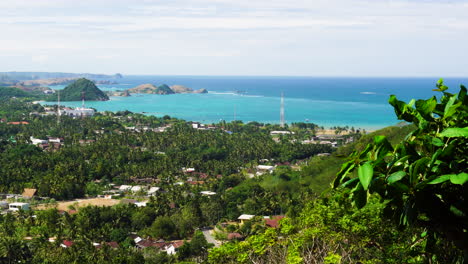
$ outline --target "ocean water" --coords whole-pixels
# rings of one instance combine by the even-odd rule
[[[438,78],[328,78],[306,77],[236,77],[214,76],[127,76],[117,80],[118,84],[97,86],[104,91],[128,89],[144,83],[151,83],[157,85],[165,84],[172,85],[179,84],[195,89],[206,88],[209,94],[186,94],[164,95],[134,94],[130,97],[111,97],[111,101],[99,102],[86,102],[86,106],[95,108],[99,111],[114,111],[125,110],[159,116],[168,115],[187,120],[208,123],[218,122],[222,120],[231,121],[235,119],[246,122],[253,121],[268,123],[279,123],[280,102],[281,92],[285,95],[285,118],[287,123],[296,122],[311,122],[325,127],[346,125],[370,130],[380,128],[398,123],[392,107],[388,103],[388,99],[391,94],[395,94],[400,100],[408,101],[413,98],[419,99],[428,98],[436,93],[432,91]],[[446,78],[445,82],[453,93],[458,92],[459,84],[468,84],[468,78]],[[67,106],[81,106],[81,102],[61,102]],[[61,89],[65,86],[53,86],[54,89]]]

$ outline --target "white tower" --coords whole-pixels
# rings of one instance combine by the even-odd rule
[[[284,95],[282,91],[281,95],[281,99],[280,114],[280,126],[283,128],[285,125],[284,107]]]
[[[57,111],[57,122],[59,125],[60,121],[61,112],[60,109],[60,90],[57,90],[58,96]]]

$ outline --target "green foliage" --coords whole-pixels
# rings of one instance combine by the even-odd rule
[[[208,257],[209,263],[353,263],[357,262],[368,263],[421,263],[426,257],[429,247],[432,254],[437,254],[438,258],[432,259],[445,263],[452,263],[456,258],[456,252],[448,245],[439,241],[434,244],[435,248],[427,244],[427,239],[419,236],[423,229],[416,229],[401,231],[395,224],[383,217],[384,204],[380,203],[378,197],[374,195],[370,196],[366,205],[361,209],[347,206],[346,202],[350,194],[347,190],[340,192],[333,192],[324,199],[320,199],[306,204],[298,217],[281,219],[279,229],[270,228],[252,235],[242,242],[231,242],[210,250]]]
[[[4,98],[21,97],[31,97],[31,94],[20,89],[12,87],[0,87],[0,98]]]
[[[157,91],[156,89],[155,93],[160,94],[172,94],[176,93],[168,86],[169,85],[163,84],[159,86],[158,85]]]
[[[149,231],[149,233],[152,237],[159,238],[169,239],[175,237],[176,231],[176,227],[170,217],[164,216],[160,216],[154,221]]]
[[[408,135],[403,142],[393,147],[385,137],[375,137],[374,142],[361,151],[357,151],[351,155],[351,160],[345,164],[336,177],[335,186],[345,186],[352,189],[352,197],[356,206],[361,207],[367,203],[365,197],[372,193],[379,193],[386,205],[385,211],[402,225],[413,225],[425,227],[431,232],[443,235],[447,239],[462,249],[468,249],[467,219],[468,207],[466,197],[468,176],[466,172],[468,147],[466,130],[468,123],[468,100],[466,87],[462,86],[458,94],[446,93],[447,87],[443,85],[443,81],[439,81],[436,90],[442,92],[440,99],[433,97],[427,100],[413,100],[407,104],[391,96],[389,102],[394,108],[398,118],[414,124],[418,128]],[[355,181],[350,174],[355,168],[359,168],[358,173],[360,181]]]
[[[100,101],[105,100],[109,100],[109,97],[102,91],[91,81],[84,78],[82,78],[77,80],[63,89],[60,93],[60,101],[81,101],[84,95],[85,100],[90,101],[94,101],[98,100]],[[57,100],[57,95],[51,96],[51,100]]]

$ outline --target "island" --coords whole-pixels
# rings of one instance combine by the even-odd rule
[[[127,90],[130,93],[151,94],[155,94],[166,95],[170,94],[189,93],[205,93],[209,92],[205,89],[194,90],[188,87],[187,87],[180,85],[174,85],[170,87],[166,84],[163,84],[159,86],[157,86],[153,84],[143,84]]]

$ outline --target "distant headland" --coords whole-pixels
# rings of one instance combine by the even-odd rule
[[[127,97],[133,94],[157,94],[161,95],[178,94],[187,94],[191,93],[198,94],[209,93],[206,89],[192,90],[194,89],[181,85],[174,85],[170,86],[166,84],[162,84],[158,86],[150,83],[142,84],[132,88],[124,90],[110,91],[105,92],[99,89],[95,84],[111,85],[118,84],[117,79],[123,78],[123,75],[119,73],[112,75],[83,73],[44,72],[0,72],[0,86],[14,87],[27,92],[44,93],[50,95],[48,99],[57,100],[58,98],[53,89],[48,86],[65,85],[69,85],[61,91],[61,101],[80,101],[82,97],[81,93],[84,92],[85,100],[94,101],[94,100],[103,101],[109,100],[108,96],[118,96]]]
[[[101,74],[81,73],[74,73],[52,72],[18,72],[14,71],[12,72],[0,72],[0,85],[3,86],[31,87],[41,86],[58,85],[64,85],[69,84],[77,80],[77,79],[84,78],[92,80],[96,83],[101,84],[112,84],[117,83],[113,80],[123,78],[123,75],[119,73],[112,75]]]

